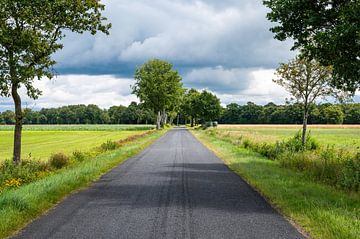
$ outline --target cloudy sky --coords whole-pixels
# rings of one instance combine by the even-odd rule
[[[271,25],[266,18],[267,9],[262,5],[262,0],[138,0],[105,0],[106,10],[104,14],[113,25],[110,36],[99,34],[95,36],[87,34],[79,35],[68,33],[64,40],[64,48],[54,56],[58,63],[56,69],[58,76],[51,81],[45,79],[36,83],[44,94],[35,102],[24,97],[24,105],[31,108],[52,107],[71,104],[97,104],[102,107],[121,104],[126,105],[137,99],[131,94],[130,85],[134,84],[133,77],[135,68],[151,58],[158,58],[170,61],[183,77],[184,87],[210,90],[218,95],[224,105],[232,102],[241,103],[251,101],[261,104],[269,102],[282,103],[287,96],[286,92],[272,82],[274,71],[279,62],[286,62],[295,55],[290,51],[291,41],[281,42],[274,40],[270,29]],[[0,109],[12,108],[11,99],[0,98]]]

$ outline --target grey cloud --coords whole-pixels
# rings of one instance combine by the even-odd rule
[[[173,62],[180,70],[186,66],[194,68],[203,67],[213,67],[221,65],[227,68],[275,67],[279,61],[285,61],[293,55],[289,50],[290,46],[289,42],[277,42],[269,31],[270,24],[265,17],[267,10],[260,1],[247,0],[233,1],[201,1],[179,0],[174,1],[164,0],[147,1],[143,0],[133,1],[127,0],[109,1],[104,1],[107,10],[105,14],[113,25],[110,36],[99,34],[94,37],[87,34],[81,36],[70,33],[64,41],[65,48],[55,56],[59,63],[58,68],[61,73],[74,73],[105,74],[118,74],[130,77],[135,67],[150,58],[161,58]]]

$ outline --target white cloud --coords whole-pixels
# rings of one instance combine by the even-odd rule
[[[20,90],[23,101],[23,106],[25,107],[38,109],[43,108],[56,107],[73,104],[96,104],[103,108],[106,108],[113,105],[128,105],[132,101],[137,101],[137,97],[131,94],[130,84],[131,86],[133,79],[122,79],[107,75],[94,76],[82,75],[67,75],[65,76],[60,76],[51,81],[47,80],[37,81],[35,84],[43,93],[38,100],[35,101],[28,98],[24,89]],[[1,98],[0,103],[0,108],[5,109],[13,109],[11,98]]]

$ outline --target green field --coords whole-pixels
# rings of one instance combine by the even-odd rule
[[[124,139],[132,135],[141,134],[152,128],[152,126],[106,125],[64,125],[62,126],[25,126],[24,128],[22,142],[22,158],[29,158],[46,160],[51,154],[61,152],[68,154],[76,150],[82,151],[86,151],[99,146],[103,143],[109,140],[116,141]],[[12,126],[0,126],[0,160],[10,159],[12,154],[13,137]]]
[[[156,127],[153,125],[24,125],[23,128],[24,131],[116,131],[125,130],[129,131],[146,130],[153,129]],[[14,126],[10,125],[0,125],[0,131],[12,131],[14,130]]]
[[[238,137],[243,136],[248,137],[256,141],[265,141],[269,143],[274,143],[277,141],[287,139],[292,137],[301,130],[301,126],[297,127],[291,126],[273,126],[275,127],[268,126],[264,127],[258,126],[253,126],[228,125],[224,126],[220,126],[217,130],[223,134],[228,134],[232,137]],[[351,149],[360,149],[360,127],[353,127],[349,128],[343,127],[336,128],[332,127],[320,126],[318,127],[314,126],[310,128],[309,127],[309,131],[314,138],[322,145],[334,145],[337,147],[343,147]]]

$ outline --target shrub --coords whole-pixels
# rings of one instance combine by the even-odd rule
[[[108,140],[108,141],[104,143],[101,145],[101,149],[105,151],[114,150],[118,148],[120,146],[117,143],[110,140]]]
[[[49,162],[52,168],[59,169],[67,165],[69,161],[69,157],[62,153],[59,153],[51,155]]]
[[[77,150],[73,152],[72,155],[75,160],[81,162],[85,160],[86,159],[86,155],[82,152]]]
[[[356,191],[360,191],[360,153],[358,153],[354,158],[350,158],[344,161],[344,165],[341,176],[340,181],[340,186],[344,188],[350,190]]]
[[[306,137],[306,141],[305,145],[302,145],[302,134],[300,130],[299,132],[297,132],[295,136],[284,143],[286,148],[291,151],[296,152],[307,150],[315,150],[319,148],[319,145],[315,139],[311,136],[311,132],[308,133]]]
[[[12,187],[18,185],[18,181],[21,184],[27,183],[36,179],[37,179],[37,175],[41,172],[46,172],[49,168],[47,163],[39,161],[33,160],[24,160],[18,165],[14,164],[11,160],[7,160],[0,164],[0,186],[3,188]]]
[[[252,144],[252,142],[248,139],[244,139],[243,142],[243,147],[247,149],[247,148],[251,148]]]

